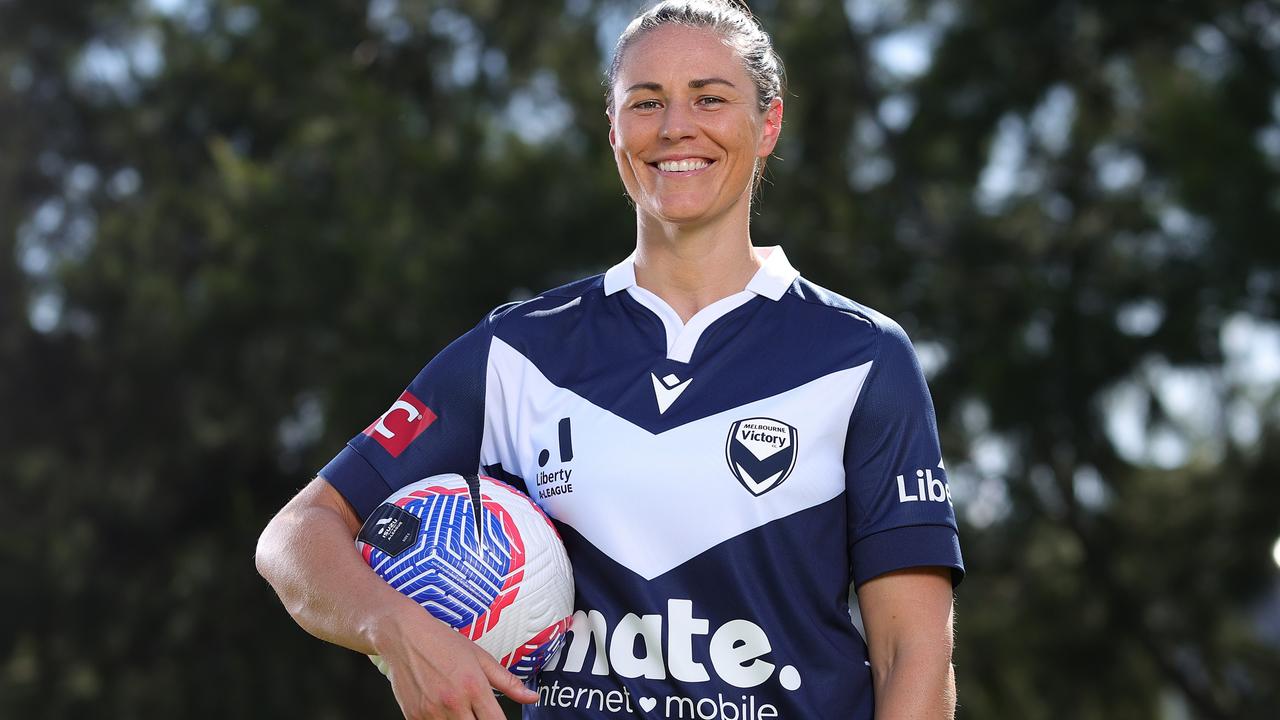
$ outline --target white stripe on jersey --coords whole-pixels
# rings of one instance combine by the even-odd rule
[[[532,497],[552,517],[571,526],[606,555],[645,578],[651,580],[723,542],[775,520],[831,500],[847,489],[843,457],[849,418],[872,363],[834,372],[782,393],[681,425],[656,435],[550,382],[526,357],[499,338],[493,338],[488,359],[484,434],[481,451],[483,465],[501,464],[505,470],[523,478]],[[782,484],[760,496],[753,495],[733,476],[726,459],[727,434],[735,421],[755,417],[771,418],[796,427],[796,467]],[[573,435],[573,459],[562,464],[557,453],[559,422],[570,417]],[[571,485],[570,491],[540,498],[540,487]],[[650,393],[648,373],[638,379]],[[560,474],[542,484],[540,476]],[[713,376],[698,381],[714,384]]]

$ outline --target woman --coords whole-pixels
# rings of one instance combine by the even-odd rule
[[[320,638],[385,658],[396,698],[408,718],[501,718],[489,687],[530,706],[527,717],[576,718],[627,715],[661,718],[943,718],[955,710],[950,655],[952,588],[963,570],[929,394],[909,342],[892,320],[801,279],[780,248],[754,248],[748,231],[753,186],[782,129],[781,65],[756,22],[729,2],[666,2],[637,17],[619,41],[608,79],[609,137],[623,184],[636,208],[635,253],[609,271],[497,310],[431,361],[385,414],[354,440],[268,525],[259,544],[257,563],[300,625]],[[577,614],[568,646],[530,691],[480,650],[377,579],[352,550],[361,519],[395,488],[439,472],[474,472],[477,467],[528,491],[559,525],[575,569]],[[867,641],[850,622],[846,598],[851,581],[857,590]]]

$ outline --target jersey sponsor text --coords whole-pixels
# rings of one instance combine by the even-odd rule
[[[583,672],[588,651],[594,649],[594,661],[588,672],[605,676],[611,671],[622,677],[662,680],[668,677],[684,682],[708,682],[711,678],[707,667],[693,658],[694,637],[705,637],[712,670],[722,681],[739,688],[751,688],[761,685],[774,676],[776,665],[764,658],[772,652],[772,644],[762,627],[746,619],[730,619],[712,632],[708,619],[695,617],[692,600],[670,598],[665,615],[628,613],[611,629],[603,614],[596,610],[578,611],[574,614],[569,645],[548,667],[568,673]],[[779,680],[787,690],[796,690],[802,680],[793,666],[785,666]],[[665,620],[667,656],[663,655],[663,630]]]
[[[909,493],[904,475],[900,474],[896,476],[899,499],[900,503],[915,502],[940,502],[951,503],[951,495],[948,486],[941,480],[933,476],[931,469],[916,470],[915,486],[910,490],[914,490],[914,494]]]

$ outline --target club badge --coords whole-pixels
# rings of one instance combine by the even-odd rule
[[[735,478],[752,494],[758,496],[781,485],[794,469],[797,456],[797,430],[789,424],[769,418],[758,417],[739,420],[733,423],[729,432],[726,445],[726,460]]]

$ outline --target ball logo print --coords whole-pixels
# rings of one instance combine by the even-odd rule
[[[400,554],[416,543],[421,522],[417,516],[393,504],[385,503],[376,509],[366,521],[358,538],[366,544],[363,555],[368,562],[375,547],[386,555],[395,556]]]
[[[495,480],[480,476],[440,475],[401,488],[368,517],[357,538],[357,547],[370,567],[390,585],[486,650],[517,676],[528,679],[559,649],[572,615],[573,580],[564,549],[550,521],[523,495]],[[373,661],[386,671],[379,659]]]
[[[735,478],[752,494],[758,496],[781,485],[794,469],[797,457],[797,431],[792,425],[770,418],[756,417],[736,421],[731,425],[726,443],[726,460]]]

